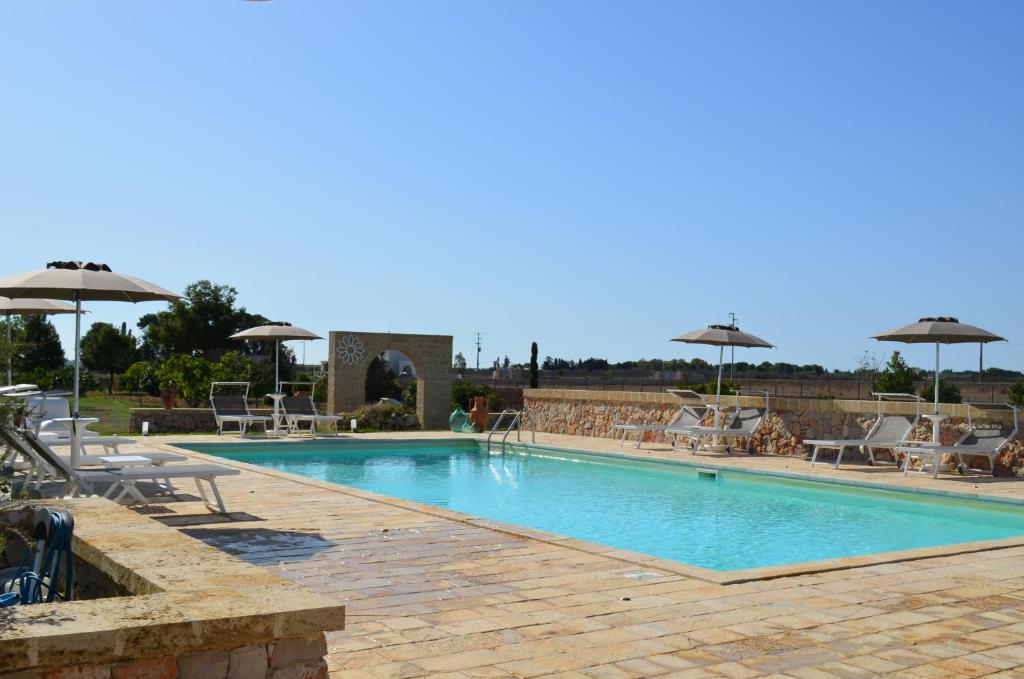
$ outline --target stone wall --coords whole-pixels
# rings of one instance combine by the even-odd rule
[[[129,412],[129,431],[134,434],[141,434],[142,422],[149,422],[149,433],[154,434],[187,433],[212,433],[217,431],[216,421],[213,414],[213,410],[208,408],[175,408],[171,409],[155,408],[132,408]],[[272,415],[272,409],[266,408],[257,408],[250,411],[255,415]],[[231,431],[238,431],[234,424],[228,426]],[[253,431],[260,432],[261,428],[257,427]]]
[[[536,424],[537,431],[584,436],[618,438],[622,435],[612,427],[620,423],[669,423],[679,408],[679,400],[669,393],[653,393],[571,390],[527,389],[525,393],[525,404]],[[877,419],[878,403],[872,401],[785,398],[771,398],[768,419],[749,441],[742,439],[728,441],[733,447],[744,448],[749,444],[754,453],[805,456],[809,451],[802,441],[813,439],[838,439],[859,438],[865,435]],[[942,442],[947,445],[954,444],[967,429],[967,405],[942,404],[941,410],[950,417],[942,423]],[[997,475],[1024,476],[1024,440],[1019,432],[995,465]],[[911,403],[885,402],[883,413],[913,415],[916,407]],[[931,424],[924,420],[914,431],[913,439],[931,440]],[[763,406],[764,398],[744,396],[738,402],[745,407]],[[647,433],[644,440],[650,443],[667,443],[663,433]],[[848,450],[843,459],[857,460],[860,452]],[[734,406],[735,397],[723,397],[723,406]],[[982,458],[971,465],[988,468]],[[931,409],[931,404],[922,404],[925,411]],[[1005,417],[1001,424],[1009,424]]]
[[[125,595],[10,607],[0,613],[0,679],[327,679],[325,632],[344,629],[344,606],[262,568],[239,559],[139,513],[100,497],[19,502],[0,514],[0,524],[23,530],[39,507],[70,510],[76,519],[72,547],[76,561],[111,580],[117,592],[87,572],[81,574],[105,593]]]
[[[273,643],[250,645],[228,649],[210,649],[185,654],[138,658],[114,663],[76,664],[7,673],[0,672],[0,679],[292,679],[328,679],[328,668],[324,657],[327,652],[325,635],[321,633],[310,637],[281,639]]]

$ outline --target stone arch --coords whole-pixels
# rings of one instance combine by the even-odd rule
[[[371,359],[388,349],[400,351],[412,361],[417,373],[417,416],[424,429],[441,429],[447,426],[452,376],[451,370],[453,341],[452,336],[388,333],[371,333],[355,331],[331,331],[329,335],[328,396],[328,407],[331,413],[354,410],[364,404],[365,382],[368,364]]]

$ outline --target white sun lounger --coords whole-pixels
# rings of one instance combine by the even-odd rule
[[[247,397],[250,386],[250,382],[215,382],[211,384],[210,399],[218,429],[218,435],[223,434],[224,424],[233,423],[237,425],[241,436],[245,436],[247,429],[255,425],[261,425],[266,433],[268,429],[268,424],[272,423],[273,418],[269,416],[261,416],[253,415],[248,408]],[[229,395],[216,393],[217,388],[226,386],[244,387],[242,394]]]
[[[904,467],[904,475],[909,474],[911,458],[920,459],[920,466],[916,473],[925,473],[930,467],[933,477],[937,479],[943,455],[955,455],[957,459],[957,471],[962,474],[969,470],[964,457],[987,457],[991,474],[995,475],[994,463],[996,459],[1018,432],[1018,408],[1013,405],[1001,403],[968,403],[968,429],[956,444],[949,446],[938,446],[925,443],[917,446],[899,447],[897,451],[907,456],[907,461]],[[1012,413],[1012,425],[1008,427],[993,425],[974,425],[972,413],[976,411],[999,411]]]
[[[629,423],[613,425],[613,429],[621,431],[620,446],[624,445],[628,435],[634,431],[638,435],[636,448],[640,448],[647,433],[674,433],[700,424],[708,410],[707,405],[695,406],[683,402],[671,421],[667,424],[637,424]],[[669,389],[667,391],[682,401],[686,399],[691,399],[703,400],[703,396],[691,390]]]
[[[736,407],[732,412],[725,415],[720,426],[705,427],[701,426],[687,428],[677,433],[688,435],[690,452],[695,454],[702,449],[699,437],[711,436],[716,439],[723,438],[745,438],[747,442],[745,449],[749,454],[753,454],[751,449],[753,436],[764,422],[769,412],[769,402],[771,394],[766,391],[748,391],[742,390],[736,392]],[[740,395],[753,395],[765,397],[765,407],[740,407],[739,401]],[[731,454],[734,448],[730,445],[726,445],[725,450]]]
[[[342,417],[335,415],[318,414],[312,393],[308,396],[286,396],[281,399],[281,405],[289,433],[300,433],[302,423],[308,423],[309,427],[308,432],[315,437],[321,424],[328,424],[334,427],[336,432]],[[281,385],[300,385],[309,386],[311,392],[315,384],[302,382],[282,382]]]
[[[139,482],[151,482],[160,486],[160,480],[169,484],[171,479],[193,479],[205,505],[213,512],[226,513],[226,509],[216,484],[216,477],[241,474],[239,469],[213,464],[198,464],[159,466],[139,466],[92,470],[74,469],[61,457],[54,454],[29,432],[20,432],[9,429],[0,429],[0,437],[27,455],[33,454],[64,477],[67,494],[74,496],[82,494],[96,495],[95,485],[102,483],[111,484],[103,496],[118,502],[127,497],[142,504],[148,504],[148,500],[137,486]],[[212,502],[203,484],[203,480],[207,483],[213,496]],[[160,487],[174,495],[173,487]]]
[[[920,419],[920,406],[923,401],[921,397],[911,394],[889,393],[873,393],[878,403],[878,415],[873,425],[862,439],[812,439],[803,441],[803,445],[813,446],[810,463],[828,465],[838,468],[841,463],[845,449],[856,447],[868,456],[870,465],[880,464],[875,457],[875,449],[889,449],[895,451],[896,447],[908,445],[914,428]],[[916,403],[917,409],[915,416],[889,415],[883,414],[883,401]],[[821,450],[835,450],[837,454],[835,462],[817,460]]]

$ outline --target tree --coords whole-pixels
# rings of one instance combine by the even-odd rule
[[[532,342],[529,367],[529,384],[530,388],[537,388],[539,383],[538,368],[538,346],[536,342]]]
[[[502,365],[503,369],[507,372],[510,368],[511,364],[509,357],[506,355],[504,358]]]
[[[155,397],[159,393],[159,381],[156,368],[152,363],[145,361],[137,361],[129,366],[118,378],[120,388],[131,393],[138,395],[141,405],[143,392]]]
[[[402,395],[402,391],[396,380],[395,374],[381,356],[377,356],[369,362],[365,383],[365,399],[367,403],[373,403],[383,398],[393,398],[400,401]]]
[[[962,395],[960,389],[954,384],[947,381],[940,381],[939,394],[939,403],[962,403]],[[920,393],[921,397],[930,402],[934,402],[935,393],[934,380],[923,388]]]
[[[20,336],[16,340],[14,360],[14,367],[19,372],[28,372],[39,369],[48,370],[54,370],[63,367],[66,361],[59,337],[54,327],[47,317],[42,315],[25,316],[21,326]]]
[[[176,354],[198,355],[213,361],[229,351],[238,350],[251,355],[265,351],[264,343],[253,341],[240,342],[229,338],[235,332],[268,322],[265,317],[248,313],[244,307],[235,308],[237,292],[233,287],[213,283],[208,280],[201,280],[186,287],[183,297],[170,303],[167,311],[141,316],[137,326],[144,331],[143,350],[148,358],[166,358]]]
[[[109,377],[108,394],[112,393],[115,375],[124,371],[134,362],[138,354],[135,338],[123,327],[119,330],[109,323],[95,322],[81,340],[81,356],[83,364],[91,370],[108,373]]]
[[[213,365],[207,360],[187,354],[178,354],[168,359],[159,367],[158,374],[161,387],[173,386],[178,396],[185,400],[190,407],[197,407],[205,401],[208,396],[212,379]]]
[[[899,351],[894,351],[884,369],[879,374],[874,383],[874,391],[884,393],[913,393],[914,387],[914,373],[902,357]]]
[[[1013,405],[1024,406],[1024,381],[1019,381],[1010,386],[1008,393],[1008,402]]]
[[[460,352],[455,354],[453,361],[453,369],[460,371],[466,370],[467,366],[467,362],[463,354]]]

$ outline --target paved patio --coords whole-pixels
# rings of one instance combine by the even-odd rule
[[[245,470],[241,476],[225,478],[220,484],[232,516],[212,516],[197,501],[170,502],[142,510],[190,535],[347,604],[348,629],[328,636],[331,677],[763,677],[1022,677],[1024,668],[1024,546],[730,585],[720,585],[623,559],[617,550],[578,549],[574,541],[537,539],[470,524],[447,512],[229,461]],[[978,477],[904,477],[889,468],[812,469],[801,459],[736,456],[705,460],[720,465],[846,478],[863,482],[915,486],[1024,500],[1024,481]],[[664,448],[641,452],[609,440],[538,434],[538,443],[576,449],[634,454],[646,457],[673,456]],[[216,437],[149,438],[147,445],[216,439]],[[393,435],[360,435],[360,439],[400,438]],[[417,438],[452,435],[416,434]]]

